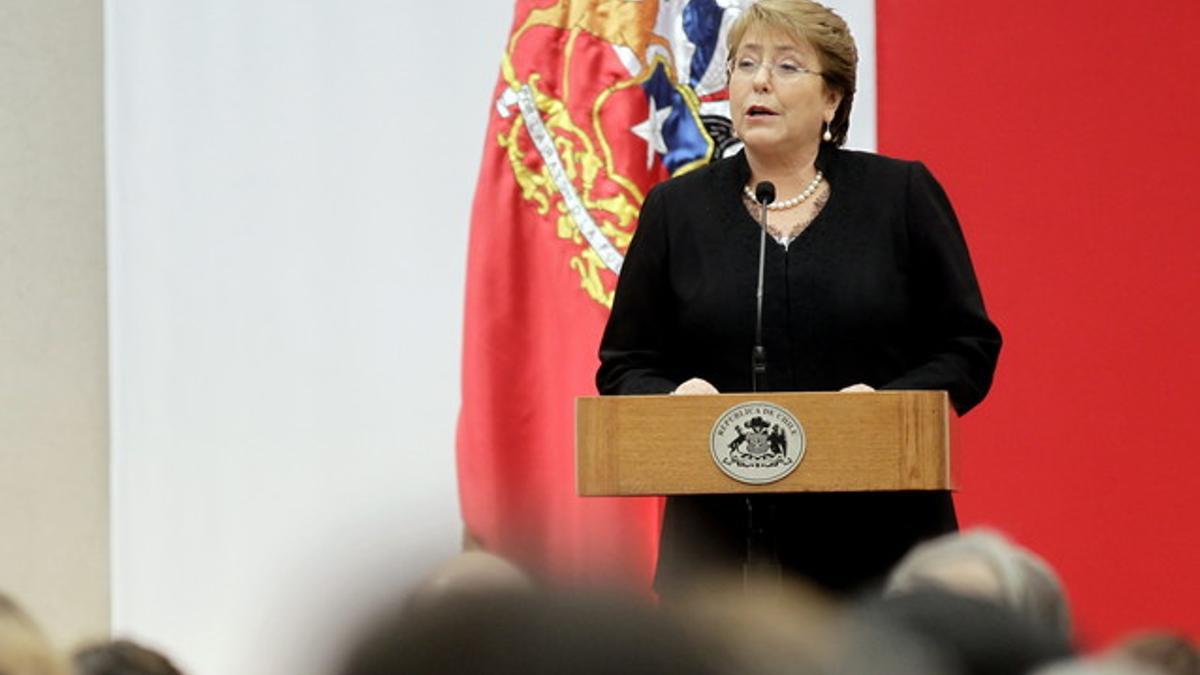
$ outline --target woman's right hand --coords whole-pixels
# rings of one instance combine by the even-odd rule
[[[678,386],[672,393],[674,395],[700,395],[719,394],[718,390],[709,382],[700,378],[691,378]]]

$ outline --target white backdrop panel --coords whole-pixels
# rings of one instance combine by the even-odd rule
[[[448,16],[442,3],[112,0],[107,6],[113,429],[114,629],[163,646],[195,674],[316,673],[336,637],[322,632],[376,590],[395,587],[427,561],[456,551],[460,533],[453,469],[454,424],[457,412],[463,278],[469,208],[498,64],[513,12],[508,2],[481,2]]]
[[[453,467],[453,435],[458,403],[462,291],[470,202],[502,47],[511,23],[512,3],[500,0],[462,4],[368,1],[349,3],[280,0],[180,2],[109,0],[106,7],[111,357],[114,630],[165,648],[194,675],[323,672],[348,616],[457,549],[460,531]],[[851,146],[875,147],[873,2],[841,2],[864,56]]]

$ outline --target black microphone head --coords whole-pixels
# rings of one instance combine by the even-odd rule
[[[755,195],[756,201],[760,204],[767,205],[771,203],[775,200],[776,194],[775,186],[770,181],[761,181],[755,187]]]

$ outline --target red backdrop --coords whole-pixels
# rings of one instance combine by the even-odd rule
[[[961,426],[964,460],[958,504],[963,525],[993,523],[1047,557],[1065,577],[1083,637],[1097,647],[1130,629],[1154,625],[1175,626],[1200,639],[1200,415],[1194,412],[1200,363],[1195,351],[1200,235],[1200,144],[1197,69],[1200,57],[1200,3],[1190,0],[1151,2],[980,3],[957,0],[877,0],[880,152],[926,161],[948,190],[964,225],[988,305],[1006,340],[992,394]]]

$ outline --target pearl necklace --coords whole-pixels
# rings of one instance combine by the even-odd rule
[[[798,205],[808,199],[819,187],[823,177],[821,170],[817,172],[813,179],[798,196],[779,202],[774,202],[765,206],[769,210],[785,210]],[[758,203],[755,194],[748,185],[744,187],[744,194],[751,202]]]

